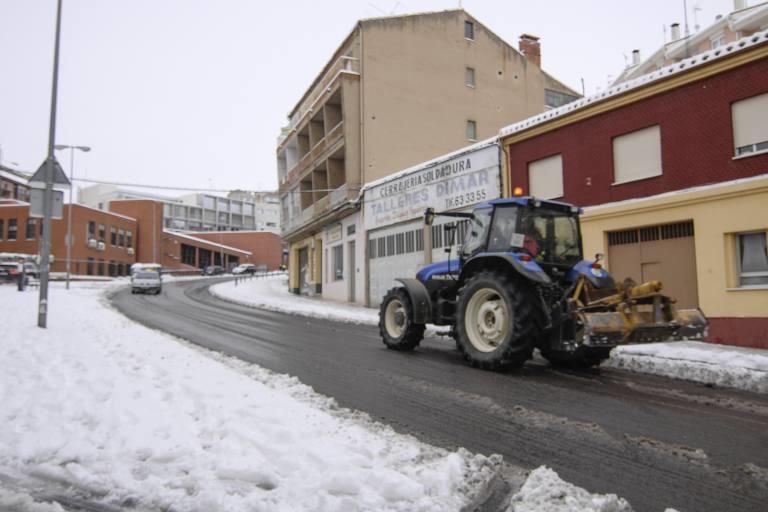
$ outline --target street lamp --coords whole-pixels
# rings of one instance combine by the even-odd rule
[[[57,144],[53,147],[57,150],[61,150],[70,149],[70,188],[69,203],[67,221],[66,250],[66,289],[68,290],[70,286],[71,260],[72,234],[72,216],[73,202],[74,164],[74,153],[76,149],[84,152],[88,152],[92,149],[87,146],[77,146]]]

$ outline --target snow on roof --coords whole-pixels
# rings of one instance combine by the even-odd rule
[[[164,229],[163,232],[170,235],[176,236],[194,241],[201,243],[205,243],[228,250],[238,252],[249,255],[252,255],[252,252],[236,248],[222,244],[217,243],[210,240],[200,238],[174,231]]]
[[[719,48],[705,52],[665,67],[653,72],[614,86],[604,91],[567,104],[558,108],[531,117],[501,129],[500,134],[502,138],[534,127],[608,99],[642,87],[647,85],[710,63],[727,57],[733,54],[747,49],[768,42],[768,30],[764,30]]]
[[[23,173],[6,168],[0,168],[0,177],[14,182],[28,187],[28,178],[24,177]]]
[[[75,203],[74,206],[77,207],[94,211],[98,212],[112,216],[136,222],[135,218],[124,215],[110,211],[97,209],[83,204]]]
[[[417,164],[369,183],[363,186],[360,191],[360,197],[365,191],[398,179],[409,174],[423,170],[431,166],[439,164],[467,153],[488,147],[498,144],[499,138],[495,136],[471,145],[463,147],[452,152],[436,157],[431,160]]]
[[[583,208],[585,213],[597,213],[602,210],[620,206],[641,203],[686,194],[700,192],[749,183],[758,182],[768,179],[768,171],[767,173],[756,176],[728,181],[697,186],[684,189],[670,191],[655,195],[612,202]]]

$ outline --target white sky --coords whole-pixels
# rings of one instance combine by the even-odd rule
[[[543,68],[578,91],[584,78],[587,94],[595,93],[621,72],[633,49],[640,49],[645,59],[664,42],[664,27],[678,21],[684,28],[684,1],[559,0],[543,1],[446,0],[368,1],[338,0],[290,0],[271,3],[241,0],[64,0],[57,135],[56,143],[92,146],[93,152],[76,155],[76,177],[169,186],[227,189],[275,189],[277,185],[275,165],[275,140],[288,113],[359,18],[456,8],[459,4],[514,47],[521,32],[541,36]],[[56,0],[0,0],[0,141],[3,163],[34,171],[45,158],[47,148]],[[716,15],[732,11],[733,0],[687,0],[690,27],[711,25]],[[69,173],[69,153],[58,155],[63,167]]]

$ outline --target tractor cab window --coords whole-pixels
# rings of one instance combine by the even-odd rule
[[[483,250],[490,226],[491,214],[492,210],[489,208],[476,209],[473,213],[473,217],[469,222],[466,237],[463,244],[461,252],[462,256],[469,257]]]
[[[582,259],[579,244],[579,235],[577,218],[565,212],[539,209],[527,213],[522,217],[520,228],[524,236],[523,249],[540,262],[566,266],[570,267]]]
[[[517,242],[516,231],[518,212],[518,206],[512,206],[508,207],[497,207],[494,215],[493,222],[488,243],[488,252],[507,252],[513,249]]]

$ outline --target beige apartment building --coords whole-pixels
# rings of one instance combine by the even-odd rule
[[[411,166],[495,135],[501,127],[579,98],[578,94],[541,70],[541,48],[537,36],[523,35],[516,50],[462,9],[360,20],[290,112],[288,126],[283,129],[276,149],[281,209],[281,234],[289,248],[290,290],[296,293],[322,293],[323,273],[323,232],[333,230],[333,239],[350,239],[342,251],[352,251],[343,260],[364,262],[365,239],[355,240],[362,233],[358,199],[361,186]],[[348,270],[352,275],[361,271],[356,267]]]

